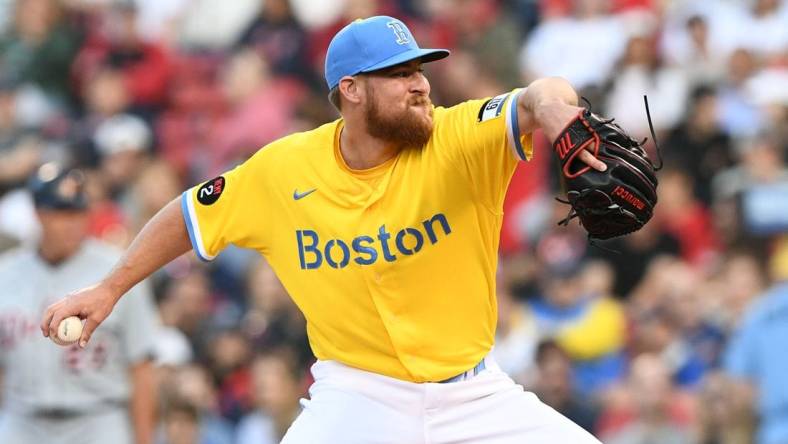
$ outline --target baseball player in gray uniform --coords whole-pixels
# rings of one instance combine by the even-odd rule
[[[66,293],[89,285],[106,274],[120,256],[113,248],[87,238],[87,217],[83,178],[79,170],[61,170],[53,163],[41,167],[31,181],[32,194],[42,229],[42,237],[38,244],[7,252],[0,259],[0,369],[2,373],[2,407],[0,411],[0,443],[27,444],[56,443],[81,444],[149,444],[153,439],[155,395],[151,354],[158,315],[145,285],[135,287],[136,296],[124,299],[95,335],[95,340],[82,350],[78,345],[59,346],[39,335],[36,327],[43,309]]]

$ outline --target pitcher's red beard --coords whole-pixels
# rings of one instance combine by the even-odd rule
[[[400,148],[420,148],[428,142],[431,136],[433,128],[431,100],[427,97],[420,97],[410,101],[406,109],[394,111],[390,109],[383,110],[384,104],[380,104],[373,92],[369,91],[370,100],[365,111],[367,128],[371,136],[393,143]],[[413,108],[418,107],[424,107],[421,112]]]

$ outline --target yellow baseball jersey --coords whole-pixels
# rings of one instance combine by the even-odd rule
[[[266,146],[237,168],[184,192],[181,205],[193,246],[200,258],[211,261],[227,244],[254,249],[265,256],[306,318],[310,344],[318,359],[335,360],[353,367],[413,382],[442,381],[474,367],[493,347],[497,316],[495,277],[504,196],[518,159],[530,157],[531,139],[518,133],[516,101],[521,89],[486,100],[473,100],[450,108],[434,108],[434,132],[425,147],[405,149],[385,163],[367,170],[353,170],[346,165],[338,145],[343,123],[341,119],[307,132],[292,134]]]

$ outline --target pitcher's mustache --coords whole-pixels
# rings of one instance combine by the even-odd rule
[[[410,101],[410,105],[415,106],[429,106],[431,105],[431,101],[428,97],[424,97],[420,96]]]

